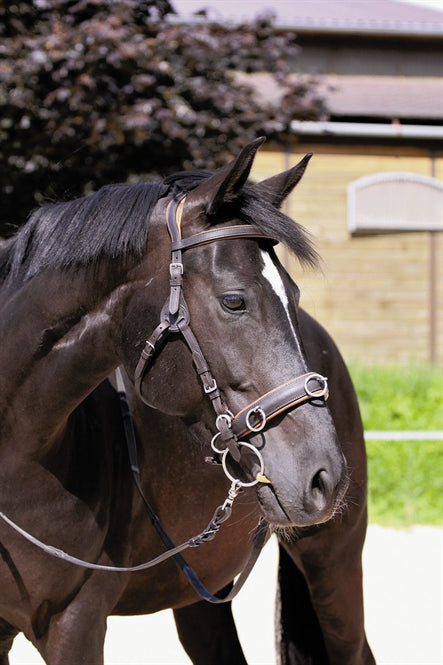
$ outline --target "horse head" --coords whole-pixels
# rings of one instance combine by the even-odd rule
[[[213,174],[201,173],[192,177],[182,173],[170,180],[171,192],[155,207],[150,220],[150,237],[156,236],[148,263],[158,268],[129,305],[125,315],[126,365],[136,381],[141,399],[152,408],[183,419],[209,454],[211,444],[228,477],[245,486],[255,485],[264,517],[277,526],[304,526],[327,521],[334,513],[347,485],[344,461],[326,402],[326,377],[308,373],[297,323],[298,289],[282,267],[273,249],[274,241],[282,241],[295,251],[301,262],[314,264],[317,257],[303,229],[279,211],[279,205],[301,178],[310,155],[289,171],[253,186],[246,183],[260,139],[247,146],[234,161]],[[262,406],[274,401],[270,414]]]

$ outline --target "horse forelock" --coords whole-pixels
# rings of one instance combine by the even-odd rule
[[[71,201],[46,205],[34,211],[26,225],[0,248],[0,279],[10,278],[24,280],[47,268],[64,269],[79,266],[92,266],[104,257],[124,261],[130,256],[141,256],[146,246],[151,214],[159,199],[168,196],[175,197],[182,193],[190,191],[212,174],[208,171],[176,173],[163,181],[133,184],[122,184],[106,186],[94,193]],[[227,202],[207,223],[211,225],[232,219],[237,219],[246,224],[255,224],[264,233],[287,246],[305,264],[316,265],[317,255],[305,229],[278,210],[263,196],[257,194],[252,186],[244,186],[232,201]]]
[[[253,187],[244,187],[239,197],[240,201],[241,218],[243,222],[257,226],[263,233],[286,246],[298,259],[303,266],[318,267],[320,260],[309,233],[302,225],[296,222],[276,208],[266,197],[257,194]]]

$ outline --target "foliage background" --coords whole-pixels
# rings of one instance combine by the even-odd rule
[[[290,77],[298,52],[294,34],[275,31],[269,16],[238,26],[213,24],[203,20],[191,26],[178,22],[172,4],[166,0],[0,0],[0,184],[2,197],[0,235],[10,235],[23,222],[31,209],[45,200],[71,198],[109,183],[156,176],[187,168],[214,168],[225,163],[248,142],[260,135],[283,140],[293,118],[314,119],[327,112],[311,77]],[[276,77],[283,95],[278,103],[265,104],[251,87],[236,80],[236,72],[268,71]]]

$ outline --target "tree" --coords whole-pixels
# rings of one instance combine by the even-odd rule
[[[191,27],[178,21],[172,5],[165,0],[0,0],[0,137],[1,235],[9,235],[38,203],[52,199],[71,198],[110,182],[161,175],[187,168],[214,168],[226,161],[247,142],[259,135],[281,139],[289,130],[289,122],[295,118],[314,119],[325,111],[313,81],[289,76],[297,50],[293,33],[275,31],[270,17],[262,17],[250,24],[230,26],[201,21]],[[237,73],[265,72],[273,73],[285,93],[280,104],[263,103],[252,86],[237,78]]]

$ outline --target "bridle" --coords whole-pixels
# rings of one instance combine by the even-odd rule
[[[0,518],[26,539],[50,555],[88,569],[117,572],[131,572],[147,569],[172,557],[200,596],[211,603],[220,603],[230,601],[242,587],[254,565],[269,534],[269,530],[264,518],[260,519],[253,538],[253,548],[248,561],[231,590],[222,597],[215,596],[207,590],[181,554],[186,549],[198,546],[213,539],[224,521],[230,517],[233,503],[240,490],[258,483],[272,483],[265,475],[263,458],[258,449],[250,443],[241,439],[264,429],[270,419],[307,401],[314,399],[328,399],[328,385],[326,377],[314,372],[308,372],[284,383],[261,396],[234,415],[225,403],[198,342],[190,327],[190,313],[183,294],[183,273],[182,252],[220,240],[245,238],[273,240],[254,225],[240,225],[215,228],[185,238],[181,237],[181,217],[186,195],[170,202],[167,211],[167,226],[171,239],[170,293],[161,311],[159,323],[147,340],[135,370],[134,383],[136,394],[145,403],[149,403],[143,394],[143,380],[161,346],[172,332],[181,334],[189,347],[196,371],[215,411],[217,431],[212,438],[211,445],[215,457],[206,459],[222,464],[225,473],[232,483],[227,497],[223,504],[217,507],[213,517],[204,531],[176,547],[161,525],[157,516],[145,496],[141,485],[133,420],[127,401],[126,392],[120,368],[116,369],[116,385],[120,403],[131,468],[136,486],[152,523],[166,548],[165,552],[149,562],[128,567],[97,564],[76,558],[53,546],[44,543],[33,536],[0,511]],[[236,462],[240,460],[242,446],[254,452],[259,461],[259,471],[251,482],[245,482],[233,476],[227,466],[228,453]]]
[[[167,226],[171,238],[170,293],[160,313],[160,322],[147,340],[136,367],[134,377],[134,384],[137,395],[143,402],[150,404],[143,394],[143,380],[160,348],[167,339],[170,333],[178,333],[182,335],[190,350],[196,371],[201,381],[204,392],[210,399],[215,412],[217,433],[212,437],[211,446],[216,455],[212,461],[221,461],[224,470],[229,479],[236,480],[240,487],[251,486],[259,482],[270,483],[264,472],[264,464],[262,456],[255,446],[240,440],[249,435],[263,430],[270,419],[309,400],[328,397],[328,385],[326,377],[314,372],[308,372],[277,387],[258,398],[235,415],[231,411],[225,403],[198,342],[190,326],[190,313],[183,292],[183,269],[182,252],[220,240],[245,238],[273,240],[257,227],[249,224],[214,228],[185,238],[181,238],[181,218],[186,195],[170,201],[166,214]],[[240,446],[245,446],[254,452],[259,461],[260,470],[252,482],[246,483],[232,477],[227,467],[227,455],[230,454],[237,463],[240,459]]]

